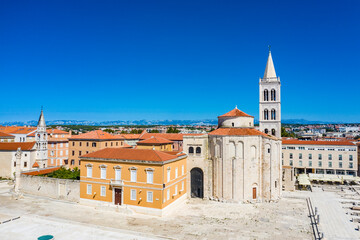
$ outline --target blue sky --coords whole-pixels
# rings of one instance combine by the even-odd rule
[[[195,119],[214,118],[232,109],[236,106],[250,115],[258,116],[258,80],[264,73],[268,52],[267,46],[271,44],[276,71],[282,82],[282,119],[301,118],[312,120],[327,120],[347,122],[360,122],[360,111],[358,106],[360,56],[360,39],[359,1],[250,1],[246,3],[239,1],[84,1],[15,1],[5,0],[0,2],[0,76],[1,82],[0,121],[36,120],[43,104],[47,120],[66,119],[89,120],[176,119]]]

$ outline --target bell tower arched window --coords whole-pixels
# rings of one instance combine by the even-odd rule
[[[272,89],[271,92],[271,101],[276,101],[276,93],[275,89]]]
[[[264,120],[269,120],[269,113],[268,109],[265,109],[264,112]]]
[[[268,91],[266,88],[264,91],[264,101],[269,101],[269,96]]]
[[[271,120],[276,120],[276,111],[277,110],[273,109],[271,111]]]
[[[264,131],[267,135],[268,133],[268,129],[264,129]]]
[[[274,128],[273,130],[272,128],[271,133],[274,137],[276,133],[275,129]]]

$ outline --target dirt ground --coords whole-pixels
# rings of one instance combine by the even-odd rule
[[[247,204],[225,203],[196,199],[189,200],[180,208],[165,217],[155,217],[139,214],[130,214],[106,208],[97,208],[32,196],[26,196],[19,200],[13,200],[9,194],[0,194],[0,215],[9,216],[39,216],[43,218],[56,219],[92,225],[100,228],[104,227],[127,230],[144,234],[153,237],[176,239],[312,239],[312,235],[309,218],[307,216],[307,208],[305,199],[289,193],[277,203],[269,203]]]

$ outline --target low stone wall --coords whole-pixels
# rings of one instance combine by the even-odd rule
[[[79,202],[80,196],[80,181],[78,180],[61,179],[45,177],[38,176],[34,176],[21,174],[21,177],[19,189],[22,193],[41,196],[62,200],[74,202]]]

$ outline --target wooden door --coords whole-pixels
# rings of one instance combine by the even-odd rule
[[[254,187],[253,190],[253,199],[256,199],[257,198],[256,193],[256,187]]]
[[[121,205],[121,201],[122,189],[117,189],[116,187],[115,192],[115,205]]]

